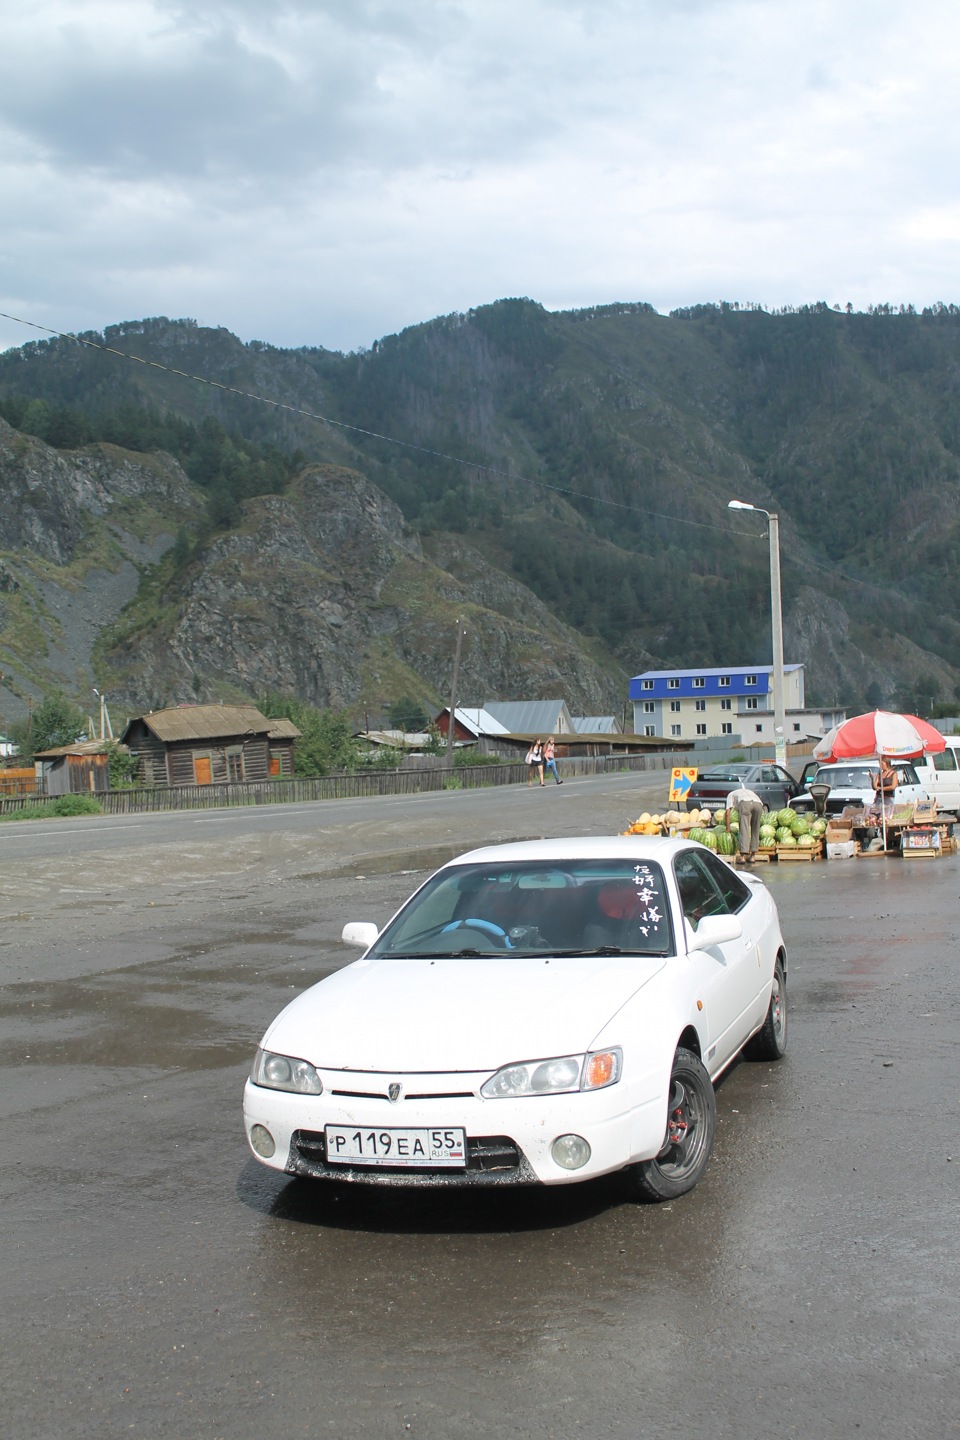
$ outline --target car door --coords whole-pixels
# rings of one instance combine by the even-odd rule
[[[703,1004],[706,1017],[707,1043],[703,1060],[713,1075],[735,1055],[749,1034],[763,1018],[764,967],[758,950],[762,925],[762,908],[759,899],[731,868],[708,851],[684,850],[673,861],[684,917],[694,931],[703,915],[736,914],[744,932],[734,940],[699,951],[688,951],[689,960],[697,969],[697,995]]]
[[[760,795],[769,810],[780,809],[789,803],[796,789],[792,776],[775,765],[766,765],[761,768],[760,779],[761,788]]]

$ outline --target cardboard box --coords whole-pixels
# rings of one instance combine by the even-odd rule
[[[851,820],[832,819],[828,821],[825,836],[827,842],[844,842],[852,840],[853,825]]]
[[[832,841],[828,839],[826,847],[827,859],[833,859],[854,858],[857,852],[857,843],[853,838],[840,841]]]

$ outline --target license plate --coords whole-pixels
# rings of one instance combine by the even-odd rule
[[[326,1125],[325,1129],[327,1162],[333,1164],[403,1167],[464,1168],[466,1164],[465,1131],[461,1128],[418,1128],[356,1129],[351,1127]]]

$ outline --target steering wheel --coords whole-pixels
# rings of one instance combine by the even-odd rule
[[[510,949],[514,948],[506,930],[492,922],[478,918],[464,918],[449,923],[443,927],[441,933],[445,933],[459,929],[472,928],[502,942],[504,948]]]

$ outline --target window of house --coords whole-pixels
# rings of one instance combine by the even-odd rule
[[[762,733],[763,727],[762,723],[757,723],[755,728],[757,733]]]
[[[646,725],[644,728],[644,734],[647,736],[655,736],[656,733],[655,726],[651,725]]]
[[[692,687],[695,689],[702,689],[705,685],[705,681],[703,677],[695,677],[692,682]]]
[[[226,751],[226,759],[229,782],[237,783],[243,781],[244,777],[243,754],[240,748]]]
[[[720,709],[726,711],[730,711],[732,707],[732,700],[729,698],[722,698],[720,701]]]
[[[671,736],[680,736],[682,732],[682,728],[680,724],[672,724],[670,728]]]
[[[728,688],[730,685],[730,675],[720,676],[718,680],[718,684],[719,688]]]
[[[793,731],[799,733],[801,729],[800,723],[796,722],[793,725]]]
[[[721,733],[725,735],[732,734],[732,722],[724,722],[721,726]]]
[[[746,698],[745,705],[745,709],[756,711],[759,705],[759,700],[755,697]]]
[[[705,736],[707,732],[707,727],[705,723],[696,725],[696,734],[699,735]]]
[[[644,713],[655,713],[655,702],[649,701],[645,701],[643,704]]]
[[[680,689],[680,682],[678,678],[669,679],[667,683],[668,685],[668,689],[675,690]]]
[[[705,711],[706,707],[706,701],[703,699],[697,699],[695,702],[695,710],[699,712]]]
[[[641,682],[641,686],[642,690],[652,690],[654,686],[654,682],[648,679]]]
[[[671,712],[676,713],[680,713],[681,707],[681,701],[674,700],[669,702]]]
[[[757,674],[749,674],[745,676],[745,685],[750,686],[757,686]]]

